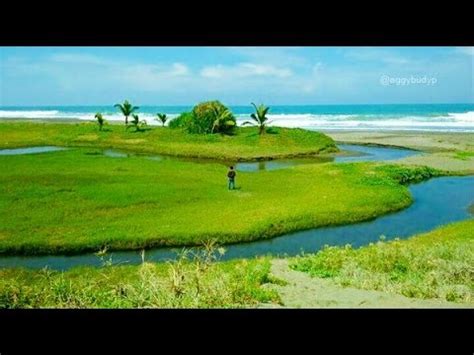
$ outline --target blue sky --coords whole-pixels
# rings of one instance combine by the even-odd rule
[[[108,47],[0,47],[0,106],[65,105],[108,105],[127,98],[140,105],[190,105],[202,100],[219,99],[229,105],[246,105],[252,101],[270,104],[361,104],[386,103],[474,103],[473,74],[474,51],[472,47]],[[425,77],[429,80],[435,79],[430,85],[423,83],[400,85],[400,79],[421,80]],[[381,77],[391,78],[391,85],[381,84]]]

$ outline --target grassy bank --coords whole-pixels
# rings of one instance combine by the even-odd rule
[[[368,219],[406,207],[412,202],[407,188],[399,183],[425,179],[437,173],[433,170],[421,168],[411,169],[370,164],[309,164],[286,169],[253,173],[238,172],[236,190],[228,192],[226,184],[226,168],[218,164],[201,164],[169,160],[156,161],[140,157],[114,158],[97,155],[94,149],[74,149],[36,155],[0,156],[0,252],[13,254],[74,253],[99,250],[105,246],[115,249],[138,249],[157,246],[196,245],[212,238],[222,243],[249,241],[276,236],[287,232],[321,226],[350,223]]]
[[[350,286],[370,290],[378,290],[390,293],[397,293],[408,297],[423,298],[439,298],[447,301],[474,304],[474,234],[474,220],[469,220],[441,227],[431,232],[416,236],[406,240],[399,240],[387,242],[382,241],[359,249],[353,249],[349,246],[345,247],[329,247],[313,255],[294,258],[290,264],[293,269],[309,273],[313,276],[332,279],[342,286]]]
[[[204,257],[197,261],[191,262],[182,260],[168,264],[157,264],[145,263],[139,266],[109,266],[101,268],[80,267],[67,272],[58,272],[45,270],[33,271],[22,269],[0,269],[0,308],[199,308],[228,308],[249,307],[262,302],[269,303],[278,301],[278,294],[260,286],[271,281],[268,277],[270,264],[268,259],[258,259],[219,263],[209,263]]]
[[[108,125],[103,131],[99,131],[97,125],[89,122],[79,123],[41,123],[2,121],[0,125],[0,149],[7,148],[50,145],[72,147],[114,148],[140,153],[169,155],[176,156],[240,161],[273,158],[314,155],[337,151],[334,141],[324,134],[300,129],[272,128],[269,133],[259,136],[257,128],[238,128],[235,135],[231,136],[216,134],[199,135],[187,133],[180,129],[171,129],[167,127],[149,127],[142,131],[126,130],[124,125]]]

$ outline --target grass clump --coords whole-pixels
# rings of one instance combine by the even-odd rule
[[[469,160],[474,157],[474,152],[470,151],[457,151],[454,156],[455,159],[463,160],[465,161]]]
[[[265,258],[218,263],[215,249],[211,245],[203,254],[191,256],[185,252],[177,261],[161,264],[155,264],[144,261],[140,266],[111,266],[100,268],[81,267],[65,272],[60,272],[48,270],[34,271],[22,269],[0,269],[0,308],[225,308],[252,307],[259,303],[279,302],[278,293],[260,286],[269,282],[267,278],[270,268],[270,260]]]
[[[420,166],[408,167],[400,165],[392,165],[383,165],[378,167],[377,171],[381,172],[390,176],[394,179],[399,183],[402,184],[417,183],[435,177],[444,175],[448,174],[446,172],[433,168],[426,166]]]
[[[293,269],[309,273],[313,276],[332,278],[341,285],[401,294],[408,297],[419,298],[438,298],[448,301],[474,304],[474,236],[472,232],[474,228],[474,220],[469,220],[462,222],[454,223],[437,229],[431,232],[416,236],[407,240],[381,241],[355,250],[349,246],[341,247],[327,247],[316,254],[293,258],[291,265]]]

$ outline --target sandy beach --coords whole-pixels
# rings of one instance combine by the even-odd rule
[[[474,133],[429,132],[424,131],[333,131],[323,131],[336,141],[342,143],[371,144],[392,146],[420,150],[423,154],[398,160],[397,163],[413,165],[424,165],[461,174],[474,174]]]

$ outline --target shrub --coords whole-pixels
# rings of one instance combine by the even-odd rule
[[[169,124],[168,124],[170,128],[186,128],[190,125],[193,118],[193,114],[190,112],[184,112],[177,117],[169,121]]]
[[[168,123],[171,128],[185,128],[189,133],[204,134],[219,133],[232,134],[236,126],[236,122],[235,118],[228,108],[219,101],[209,101],[198,104],[193,108],[192,112],[184,113]]]

